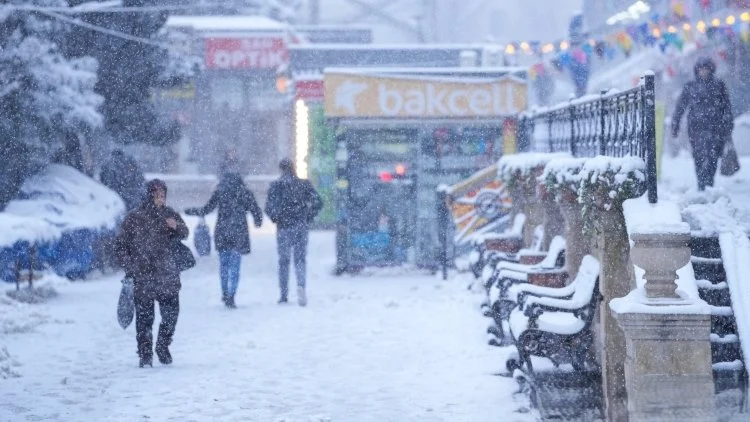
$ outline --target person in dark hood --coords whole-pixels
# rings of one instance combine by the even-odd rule
[[[683,114],[688,110],[687,124],[688,136],[692,151],[698,183],[698,189],[702,191],[708,186],[713,186],[719,159],[723,152],[725,144],[731,137],[734,124],[732,110],[727,88],[723,81],[715,77],[716,67],[715,63],[707,58],[701,58],[696,63],[694,69],[696,79],[687,83],[679,97],[672,119],[672,136],[677,137],[679,133],[680,123]]]
[[[117,149],[112,152],[110,159],[102,166],[100,174],[100,182],[118,194],[122,199],[128,212],[137,208],[144,200],[146,191],[145,186],[146,181],[144,175],[135,159],[131,156],[126,154],[121,150]]]
[[[166,206],[167,186],[162,180],[154,179],[147,183],[147,198],[138,208],[127,215],[122,223],[121,230],[115,242],[115,249],[118,262],[125,270],[127,276],[133,278],[139,367],[152,366],[152,330],[155,314],[155,302],[159,303],[161,318],[155,350],[161,364],[172,364],[172,357],[168,349],[175,331],[179,310],[180,273],[174,255],[175,244],[188,236],[188,228],[178,213]]]
[[[271,183],[266,204],[266,213],[277,226],[277,247],[279,259],[279,270],[280,298],[278,302],[282,304],[288,301],[289,264],[293,252],[298,291],[298,304],[305,307],[307,303],[306,290],[306,259],[309,225],[322,208],[322,200],[309,181],[298,178],[293,162],[286,158],[280,161],[281,178]]]
[[[238,287],[241,261],[241,255],[249,254],[251,250],[249,231],[246,214],[250,211],[256,227],[261,227],[263,219],[262,210],[258,205],[253,194],[246,186],[240,175],[236,173],[225,173],[218,186],[205,206],[198,208],[189,208],[184,212],[189,215],[205,216],[218,208],[218,217],[215,232],[215,244],[220,260],[220,279],[222,294],[222,300],[227,307],[235,308],[235,296]]]

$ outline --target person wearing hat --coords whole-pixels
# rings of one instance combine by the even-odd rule
[[[125,269],[126,275],[134,279],[134,291],[137,349],[140,367],[152,366],[153,349],[152,338],[152,329],[155,317],[155,302],[159,303],[161,317],[155,351],[160,362],[166,365],[173,363],[169,349],[176,326],[179,310],[180,273],[173,253],[175,243],[188,237],[188,228],[178,213],[166,205],[167,187],[163,181],[155,179],[147,182],[147,197],[140,206],[125,217],[115,243],[116,256],[119,264]]]
[[[251,246],[247,216],[248,211],[252,216],[256,227],[261,227],[263,219],[262,210],[258,205],[252,192],[248,189],[240,175],[234,172],[228,172],[223,175],[218,186],[205,206],[185,209],[185,214],[190,215],[204,216],[218,209],[218,214],[214,237],[216,250],[218,251],[220,264],[220,282],[222,294],[222,300],[225,306],[232,309],[236,308],[235,297],[238,288],[241,262],[241,256],[251,253]]]
[[[297,177],[294,164],[290,159],[285,158],[278,164],[282,174],[279,179],[271,183],[267,199],[265,211],[268,216],[277,227],[277,247],[279,263],[279,277],[280,297],[278,303],[282,304],[288,302],[288,286],[290,261],[293,255],[297,285],[297,297],[299,306],[306,306],[307,302],[306,291],[306,259],[309,225],[322,208],[322,200],[310,182]]]
[[[694,66],[695,80],[687,83],[679,97],[672,119],[672,136],[676,138],[679,133],[680,121],[684,113],[688,111],[687,122],[688,136],[694,160],[699,190],[703,191],[707,186],[713,186],[719,160],[723,153],[725,145],[731,138],[734,122],[731,103],[726,85],[723,81],[715,77],[716,67],[715,63],[709,58],[699,58]]]

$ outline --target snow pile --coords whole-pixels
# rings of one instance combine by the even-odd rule
[[[646,166],[644,161],[638,157],[629,156],[621,157],[597,156],[586,161],[581,172],[581,180],[586,181],[590,184],[595,184],[599,182],[607,181],[605,175],[612,174],[614,183],[619,184],[627,183],[628,178],[634,177],[638,180],[645,181],[645,172]]]
[[[89,177],[68,166],[54,164],[46,167],[43,171],[28,179],[21,188],[20,198],[10,202],[5,209],[7,213],[23,216],[32,216],[53,224],[62,230],[89,229],[97,230],[115,228],[125,211],[124,203],[117,194]]]
[[[716,189],[710,189],[704,192],[686,194],[682,202],[682,217],[688,223],[693,234],[702,237],[713,237],[725,232],[731,232],[740,229],[739,221],[748,221],[746,213],[736,208],[732,201],[723,191]]]
[[[5,335],[13,333],[24,333],[32,331],[36,327],[44,323],[48,320],[47,316],[38,312],[32,306],[15,301],[8,297],[0,294],[0,334]]]
[[[14,368],[21,365],[11,356],[6,347],[2,347],[0,350],[0,379],[17,378],[21,376]]]
[[[524,178],[529,176],[535,169],[542,168],[549,162],[554,159],[570,157],[567,153],[522,153],[518,154],[505,155],[498,161],[498,176],[502,181],[507,181],[520,176]]]
[[[27,216],[2,212],[0,215],[0,248],[9,247],[13,246],[20,238],[31,243],[41,243],[50,242],[59,239],[61,232],[57,227],[46,221],[40,219]]]
[[[593,203],[605,210],[610,210],[613,206],[640,195],[644,187],[645,177],[645,163],[641,158],[630,156],[620,157],[598,156],[586,161],[580,173],[581,181],[578,192],[582,202],[588,209]]]
[[[722,233],[719,238],[725,272],[738,331],[741,347],[746,357],[750,351],[750,277],[750,261],[748,257],[750,253],[750,241],[745,233],[741,229]]]
[[[557,158],[550,161],[546,164],[543,172],[539,179],[540,182],[544,183],[549,191],[555,194],[562,188],[567,188],[576,191],[581,179],[580,173],[587,160],[586,158],[580,158],[567,157],[563,158]]]
[[[623,210],[627,225],[627,230],[629,235],[636,233],[651,233],[668,234],[672,233],[681,234],[690,232],[690,227],[688,223],[683,222],[679,206],[673,202],[662,200],[655,204],[649,203],[645,195],[638,198],[626,200],[623,204]]]
[[[58,296],[58,292],[54,287],[47,285],[37,286],[31,288],[25,288],[18,290],[10,290],[6,293],[9,297],[19,302],[33,304],[43,303]]]

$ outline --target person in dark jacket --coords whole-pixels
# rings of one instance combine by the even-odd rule
[[[110,158],[102,167],[100,174],[100,182],[118,194],[122,199],[128,212],[137,208],[143,201],[145,197],[145,178],[143,173],[134,158],[117,149],[113,151]]]
[[[298,302],[300,306],[306,306],[307,302],[306,293],[306,259],[309,225],[322,208],[322,200],[310,182],[297,177],[293,162],[287,157],[280,162],[281,178],[271,183],[266,204],[266,213],[277,226],[277,246],[279,261],[280,304],[288,302],[288,285],[290,260],[293,252],[298,291]]]
[[[251,252],[248,223],[246,214],[250,211],[256,227],[261,227],[263,218],[262,210],[258,205],[253,194],[246,186],[240,175],[236,173],[226,173],[222,178],[218,187],[204,207],[187,209],[185,214],[203,216],[218,208],[218,217],[215,232],[215,244],[220,260],[220,278],[223,303],[230,308],[235,308],[235,296],[238,286],[241,261],[241,256]]]
[[[701,58],[696,63],[694,69],[696,80],[687,83],[678,99],[672,120],[672,137],[677,137],[679,133],[680,121],[684,113],[688,110],[687,124],[688,135],[693,155],[698,183],[698,189],[702,191],[708,186],[713,186],[719,160],[723,152],[725,144],[731,137],[734,124],[731,104],[725,83],[715,77],[716,66],[714,62],[707,58]]]
[[[173,253],[175,244],[188,236],[188,228],[178,213],[166,206],[167,186],[162,180],[154,179],[147,184],[147,198],[140,207],[128,214],[121,225],[121,230],[115,242],[115,249],[118,262],[125,270],[127,275],[133,279],[138,353],[141,367],[152,366],[152,330],[155,314],[155,302],[159,303],[161,318],[155,350],[161,364],[172,364],[172,357],[168,349],[175,331],[179,310],[180,273]]]

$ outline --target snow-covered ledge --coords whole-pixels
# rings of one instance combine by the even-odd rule
[[[637,157],[615,157],[599,156],[586,161],[580,173],[578,196],[583,208],[584,231],[595,240],[594,249],[601,263],[599,286],[603,301],[599,314],[600,328],[598,332],[602,370],[603,388],[606,404],[606,419],[616,421],[627,420],[627,393],[624,363],[626,359],[626,340],[625,335],[612,314],[606,310],[606,306],[612,299],[627,295],[635,286],[633,268],[629,253],[630,247],[623,210],[624,201],[639,196],[645,189],[645,162]]]
[[[625,334],[626,344],[625,377],[627,381],[627,408],[629,421],[717,421],[714,405],[710,339],[710,307],[699,296],[690,258],[689,239],[689,226],[683,222],[677,205],[663,200],[656,204],[649,204],[645,197],[624,201],[623,210],[631,242],[631,256],[635,266],[636,288],[624,297],[612,299],[609,304],[612,314]]]
[[[541,200],[537,194],[537,179],[541,174],[546,164],[551,160],[562,157],[569,157],[569,154],[553,153],[523,153],[506,155],[501,158],[498,163],[498,177],[506,186],[513,201],[513,206],[516,211],[526,214],[526,221],[524,227],[524,245],[530,245],[533,240],[535,227],[544,223],[545,215]],[[545,232],[545,250],[552,236],[547,236]]]
[[[565,268],[571,280],[575,279],[584,256],[590,253],[591,241],[584,233],[583,214],[583,207],[578,198],[578,187],[580,183],[580,175],[587,158],[555,158],[548,162],[544,169],[543,174],[539,178],[539,182],[543,184],[547,192],[554,197],[557,203],[565,224],[564,235],[567,244],[565,264]]]

